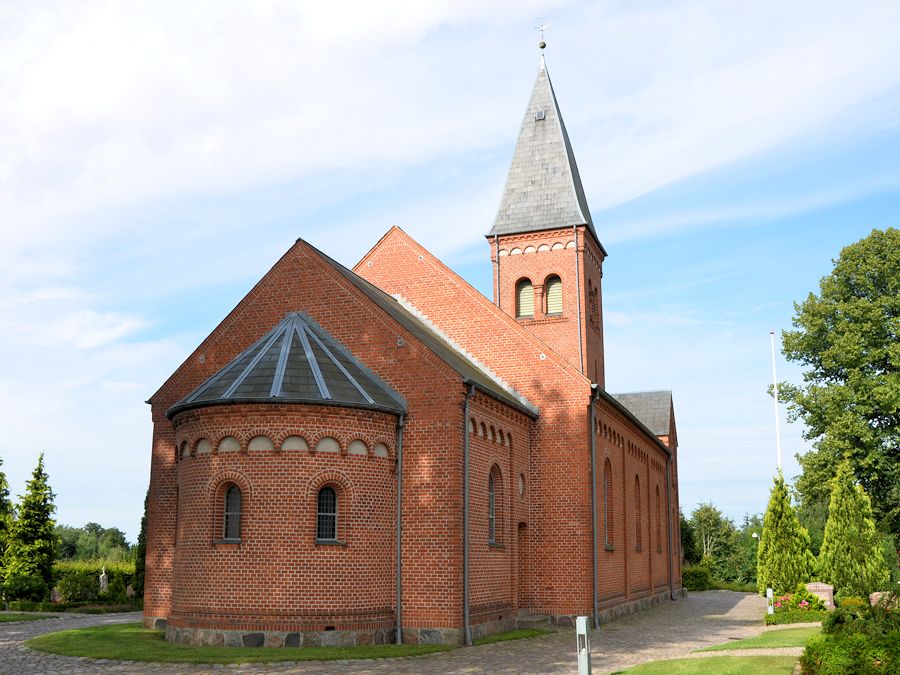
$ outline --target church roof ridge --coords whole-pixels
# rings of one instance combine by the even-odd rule
[[[542,54],[539,70],[520,129],[501,199],[492,229],[487,236],[534,232],[578,225],[585,226],[599,245],[572,147],[560,110],[545,61]]]

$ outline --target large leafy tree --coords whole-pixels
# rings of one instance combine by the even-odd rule
[[[819,576],[833,586],[840,597],[857,596],[867,597],[871,591],[885,589],[891,577],[882,551],[882,538],[876,530],[872,517],[870,501],[861,486],[856,483],[849,462],[845,461],[839,465],[833,481],[828,515],[822,547],[818,562]]]
[[[900,533],[900,230],[889,228],[883,231],[874,230],[869,236],[843,249],[830,274],[821,280],[819,294],[811,293],[803,302],[795,304],[794,330],[783,332],[783,351],[786,358],[806,367],[803,386],[786,386],[782,389],[791,416],[805,422],[807,439],[814,441],[814,450],[798,458],[803,471],[795,486],[803,502],[828,503],[831,480],[841,459],[848,458],[854,473],[871,498],[875,516],[881,524],[895,534]]]
[[[800,523],[791,505],[790,495],[780,471],[775,478],[770,498],[764,518],[757,559],[757,586],[761,594],[769,586],[778,594],[794,590],[799,583],[810,581],[815,565],[815,560],[810,551],[810,540],[808,532]]]
[[[737,531],[732,521],[727,518],[711,503],[701,504],[692,512],[690,522],[696,538],[701,560],[713,565],[718,561],[722,561],[732,554],[737,544]]]
[[[43,594],[50,586],[52,579],[52,568],[56,553],[53,515],[55,508],[53,501],[55,495],[49,485],[49,478],[44,469],[44,460],[42,452],[31,478],[27,483],[25,495],[21,499],[16,518],[10,530],[7,548],[4,559],[6,580],[4,587],[8,589],[27,589],[27,594]]]

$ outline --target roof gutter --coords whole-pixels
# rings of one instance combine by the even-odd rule
[[[496,394],[487,388],[468,378],[463,378],[463,383],[503,404],[513,408],[532,419],[536,419],[540,416],[538,412],[520,403],[516,403],[512,401],[498,398]]]

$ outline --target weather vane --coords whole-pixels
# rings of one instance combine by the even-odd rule
[[[540,24],[534,29],[540,31],[540,38],[539,47],[542,51],[546,47],[546,43],[544,40],[544,31],[549,28],[551,24],[546,21],[546,17],[542,14],[540,18]]]

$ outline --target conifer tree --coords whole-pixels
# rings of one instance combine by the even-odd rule
[[[762,535],[760,539],[757,563],[757,583],[760,593],[764,593],[767,587],[772,587],[777,594],[793,591],[799,583],[810,581],[815,565],[815,560],[810,551],[810,538],[808,532],[800,523],[790,503],[790,496],[780,471],[775,478],[770,498],[764,518]]]
[[[23,595],[33,595],[44,594],[52,582],[52,568],[56,554],[53,513],[56,509],[53,503],[54,495],[50,488],[44,466],[43,452],[41,454],[31,479],[27,482],[25,495],[21,499],[17,516],[10,530],[5,557],[5,588],[15,594],[14,589],[21,589]]]
[[[135,567],[133,587],[137,597],[143,597],[144,591],[146,547],[147,521],[147,513],[149,497],[149,488],[145,497],[144,508],[144,512],[141,521],[140,531],[137,540],[135,548]]]
[[[883,555],[881,539],[875,528],[870,499],[861,486],[856,482],[850,462],[845,460],[840,463],[833,481],[824,538],[818,561],[818,571],[822,580],[832,584],[840,597],[858,596],[865,597],[872,591],[886,588],[890,575]]]
[[[4,565],[3,565],[9,532],[14,515],[12,503],[9,498],[9,486],[4,472],[0,469],[0,582],[2,582],[4,577]],[[2,467],[3,461],[0,457],[0,467]]]

